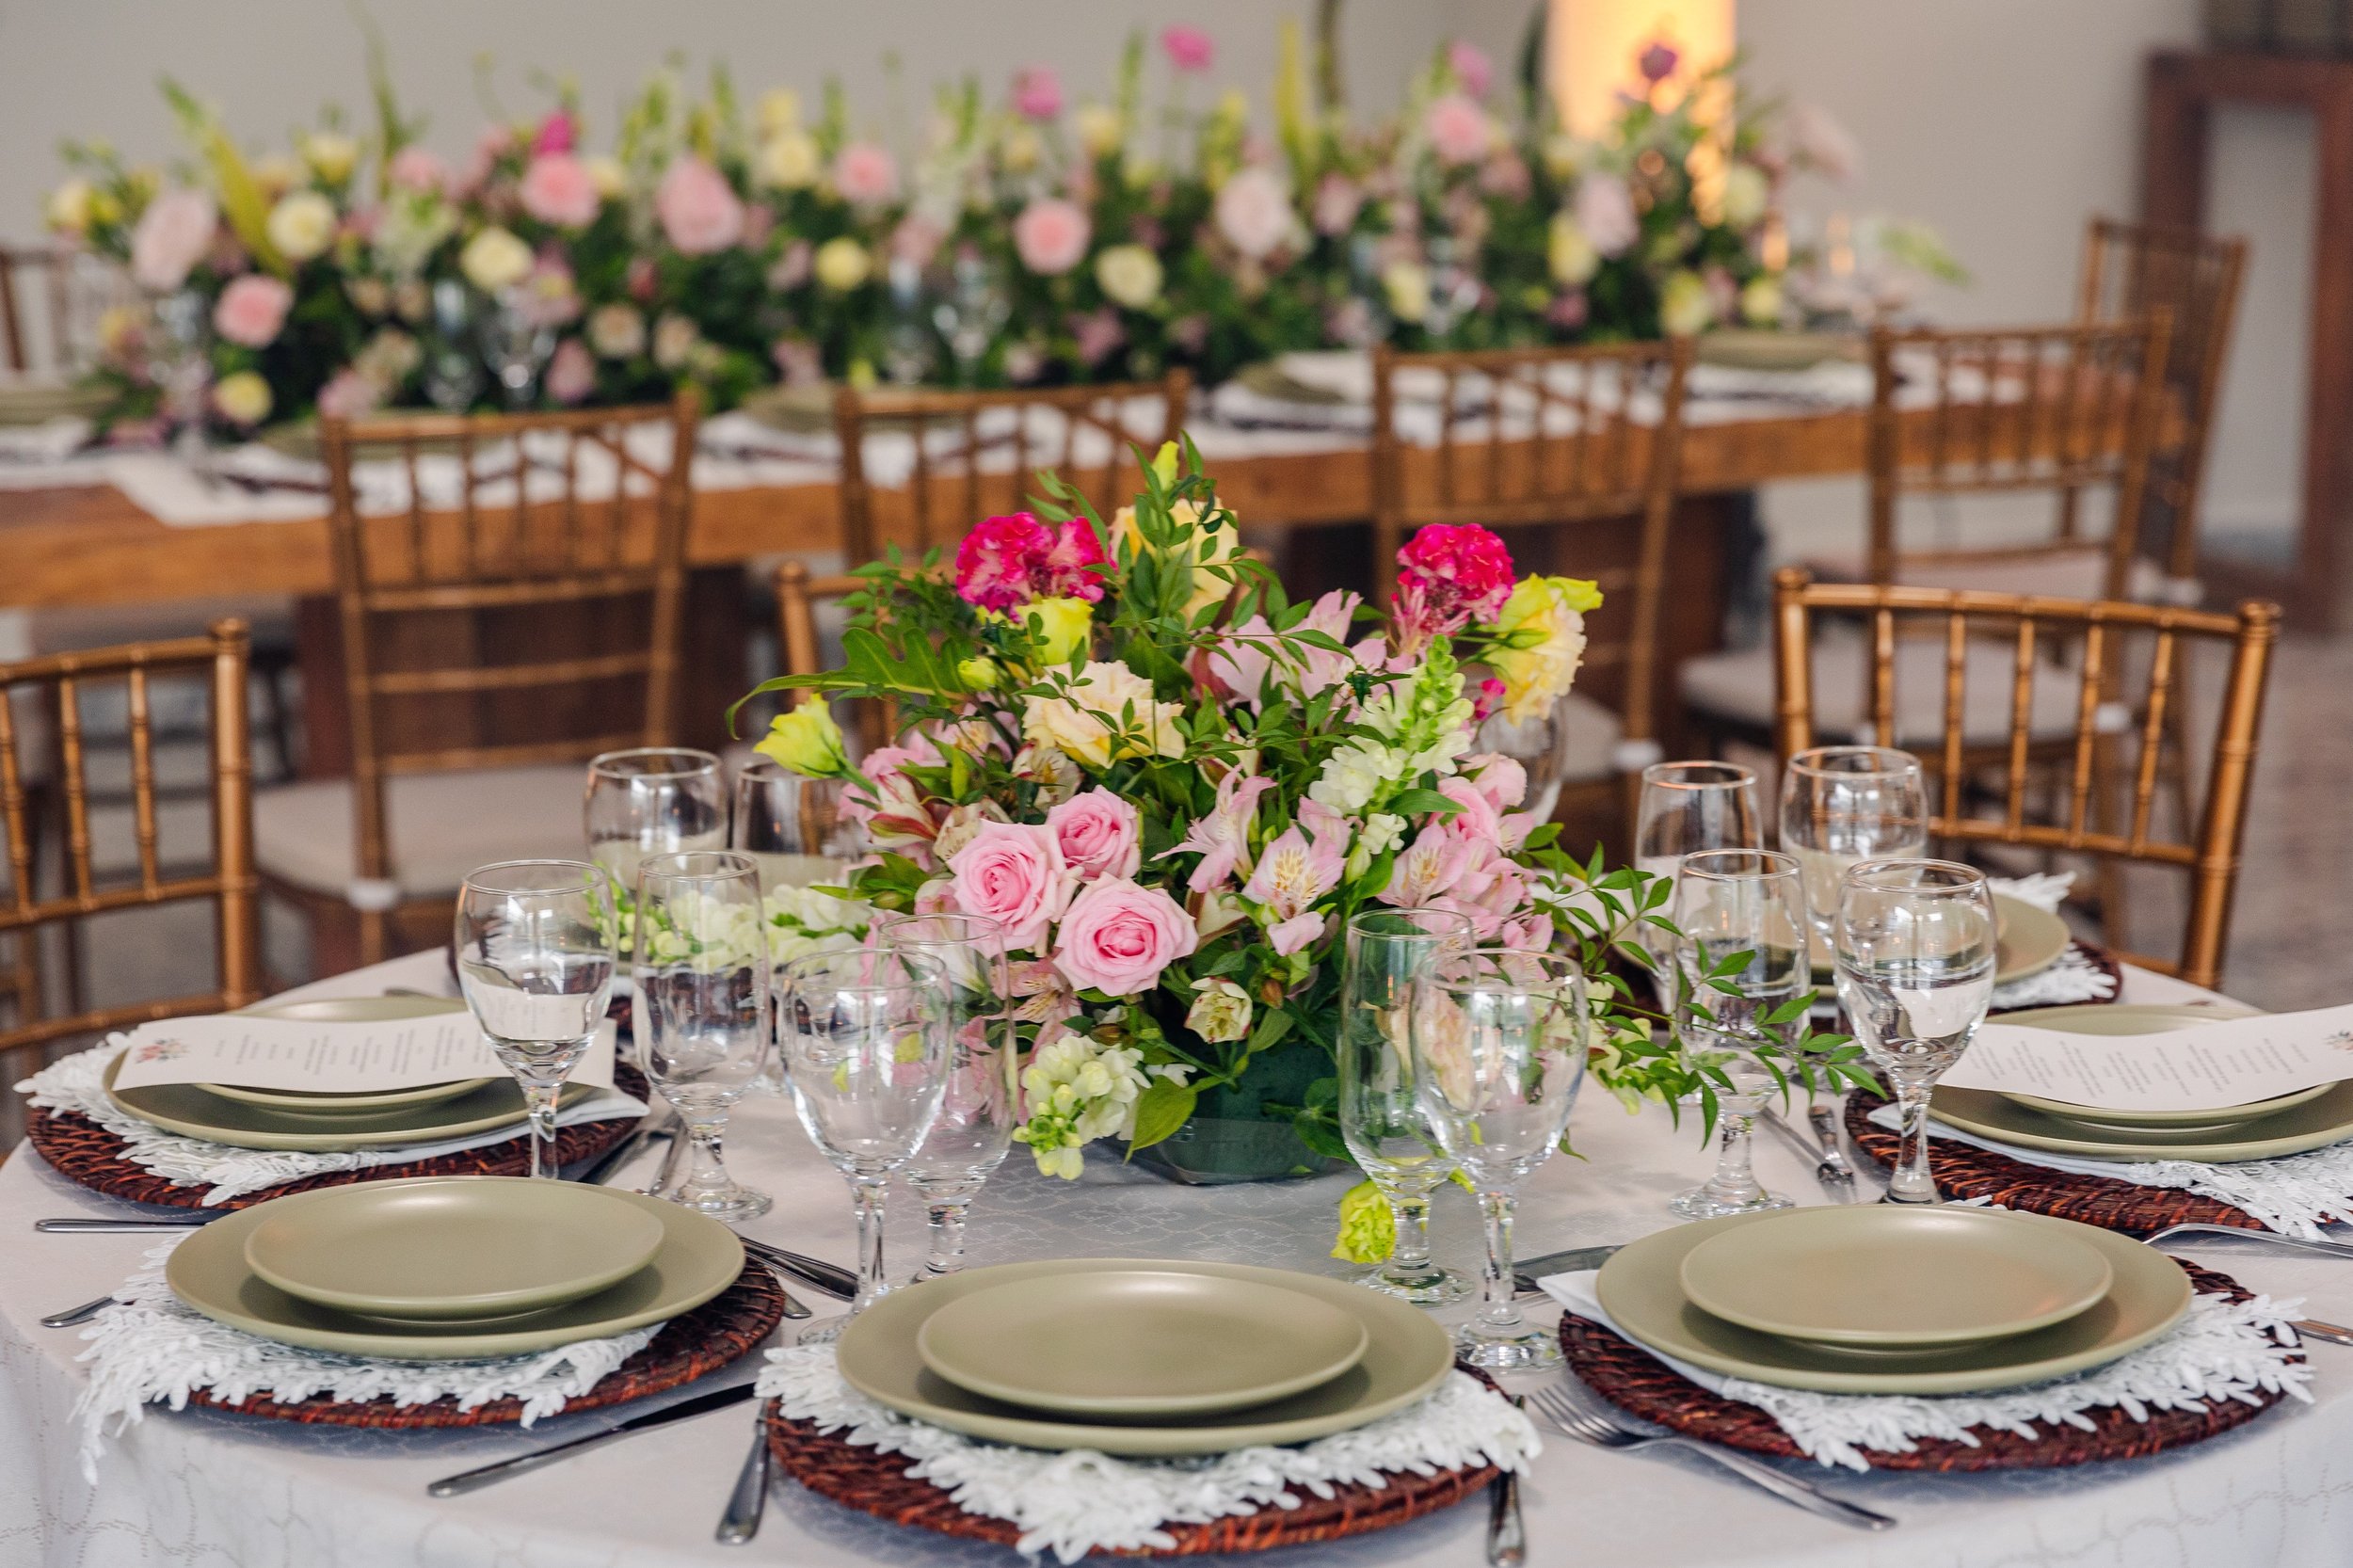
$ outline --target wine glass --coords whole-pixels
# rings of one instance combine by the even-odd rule
[[[800,1121],[811,1140],[852,1186],[858,1225],[858,1286],[847,1315],[803,1334],[802,1342],[830,1340],[844,1322],[889,1290],[884,1272],[884,1210],[888,1176],[913,1157],[938,1115],[954,1053],[946,972],[937,961],[920,953],[873,948],[804,955],[785,968],[777,1004],[785,1074]]]
[[[1480,1196],[1486,1239],[1483,1302],[1479,1313],[1455,1337],[1462,1360],[1491,1370],[1556,1367],[1562,1354],[1550,1336],[1528,1322],[1515,1303],[1511,1228],[1518,1186],[1549,1157],[1561,1139],[1586,1064],[1588,1007],[1583,973],[1560,955],[1527,950],[1485,948],[1465,952],[1440,952],[1430,972],[1414,982],[1410,1032],[1417,1096],[1440,1147],[1454,1159]]]
[[[1801,865],[1812,927],[1815,968],[1831,968],[1832,932],[1845,871],[1865,859],[1920,857],[1927,850],[1928,816],[1926,791],[1919,760],[1907,751],[1863,745],[1820,746],[1794,754],[1785,764],[1782,778],[1780,848]]]
[[[1988,881],[1979,870],[1951,861],[1880,858],[1856,864],[1844,874],[1834,924],[1835,984],[1857,1043],[1894,1091],[1901,1115],[1903,1155],[1894,1168],[1886,1196],[1889,1202],[1932,1204],[1941,1201],[1929,1167],[1927,1112],[1934,1083],[1963,1054],[1989,1007],[1996,967],[1996,919]]]
[[[1709,760],[1657,762],[1644,768],[1639,800],[1634,857],[1636,869],[1651,875],[1672,879],[1684,856],[1704,851],[1763,848],[1761,819],[1753,769]],[[1673,977],[1662,964],[1653,974],[1662,1010],[1673,1006]]]
[[[481,391],[483,379],[476,347],[477,297],[464,283],[453,279],[434,282],[429,296],[431,329],[425,347],[424,385],[428,399],[434,407],[446,412],[462,412],[471,407]]]
[[[464,998],[500,1059],[516,1077],[523,1093],[531,1125],[530,1173],[534,1177],[557,1177],[554,1147],[558,1096],[565,1081],[588,1048],[604,1019],[616,961],[612,936],[616,921],[611,880],[598,866],[568,860],[520,860],[480,868],[465,878],[455,917],[456,965]]]
[[[936,340],[924,312],[921,269],[911,256],[891,259],[886,271],[888,313],[882,343],[882,366],[887,381],[895,386],[917,386],[929,379],[936,366]]]
[[[648,1079],[677,1112],[690,1144],[691,1167],[673,1201],[729,1223],[757,1217],[772,1208],[771,1196],[737,1184],[723,1165],[721,1144],[729,1112],[762,1072],[769,1048],[768,975],[758,868],[748,856],[726,852],[699,851],[647,856],[638,864],[632,942],[635,996],[632,1025]]]
[[[1492,715],[1481,726],[1476,743],[1477,750],[1502,755],[1521,763],[1527,776],[1524,808],[1538,824],[1551,820],[1566,776],[1569,737],[1556,707],[1526,721],[1514,721],[1500,712]]]
[[[508,410],[519,410],[529,406],[541,372],[554,352],[555,330],[531,295],[528,281],[503,290],[491,299],[489,310],[481,316],[479,329],[484,358],[492,370]]]
[[[606,869],[621,896],[624,926],[628,926],[639,862],[648,855],[728,848],[728,803],[718,758],[710,752],[686,748],[648,747],[606,752],[590,760],[583,810],[591,860]]]
[[[1000,269],[974,248],[960,248],[951,264],[949,288],[933,307],[933,321],[955,360],[958,386],[977,386],[981,365],[993,343],[1011,318],[1013,304]]]
[[[1709,1180],[1672,1200],[1671,1208],[1689,1220],[1788,1207],[1791,1200],[1765,1190],[1753,1174],[1750,1146],[1753,1120],[1777,1084],[1758,1050],[1788,1048],[1795,1025],[1765,1022],[1767,1016],[1810,988],[1805,896],[1800,867],[1789,856],[1745,849],[1704,852],[1684,856],[1677,871],[1672,915],[1679,932],[1674,961],[1690,993],[1676,1000],[1676,1030],[1680,1048],[1692,1064],[1714,1069],[1719,1109],[1719,1159]],[[1747,963],[1727,974],[1715,972],[1723,961],[1745,952]]]
[[[1419,1304],[1438,1304],[1462,1299],[1469,1286],[1460,1273],[1438,1265],[1429,1254],[1428,1226],[1432,1193],[1455,1169],[1455,1160],[1439,1146],[1418,1104],[1411,1051],[1409,1017],[1413,983],[1429,972],[1441,952],[1467,952],[1474,944],[1474,928],[1466,916],[1433,909],[1371,909],[1353,914],[1347,922],[1337,1047],[1338,1120],[1350,1153],[1390,1207],[1396,1224],[1392,1256],[1365,1284]]]
[[[863,834],[857,823],[842,811],[844,780],[807,778],[770,760],[761,759],[742,769],[735,780],[731,834],[732,847],[751,856],[760,866],[764,889],[839,884],[850,861],[864,854]]]
[[[1002,928],[995,920],[953,913],[888,918],[875,926],[875,942],[886,951],[917,954],[937,963],[943,975],[954,1052],[938,1117],[902,1172],[926,1204],[929,1249],[917,1281],[945,1276],[965,1268],[964,1240],[967,1211],[987,1178],[1005,1160],[1019,1115],[1018,1048],[1015,1038]]]

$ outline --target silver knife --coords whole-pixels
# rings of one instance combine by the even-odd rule
[[[42,1233],[90,1234],[135,1233],[191,1228],[226,1216],[231,1210],[217,1209],[167,1218],[125,1218],[112,1219],[83,1217],[41,1219],[35,1222],[34,1228]]]
[[[685,1420],[749,1400],[754,1395],[754,1384],[746,1383],[701,1394],[663,1409],[636,1416],[594,1432],[429,1482],[427,1495],[438,1498],[459,1496],[551,1464],[608,1441]]]
[[[1834,1145],[1819,1145],[1811,1141],[1778,1112],[1769,1107],[1759,1112],[1758,1121],[1777,1136],[1801,1158],[1811,1163],[1814,1176],[1824,1194],[1835,1203],[1852,1203],[1857,1196],[1851,1173],[1843,1168],[1843,1161],[1833,1160]]]
[[[1537,1281],[1548,1275],[1595,1269],[1622,1248],[1623,1244],[1606,1244],[1564,1251],[1514,1261],[1515,1292],[1524,1294],[1542,1293]]]
[[[614,1147],[592,1160],[576,1179],[584,1185],[600,1185],[622,1169],[655,1137],[670,1138],[669,1130],[652,1126],[651,1118],[647,1118]]]
[[[740,1238],[747,1253],[767,1264],[803,1281],[812,1288],[844,1301],[856,1300],[857,1277],[848,1270],[749,1238]]]

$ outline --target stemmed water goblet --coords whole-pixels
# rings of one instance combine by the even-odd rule
[[[727,849],[728,817],[719,758],[709,752],[688,748],[648,747],[606,752],[590,760],[584,803],[584,826],[591,858],[609,872],[625,902],[633,896],[639,862],[648,855]]]
[[[1928,835],[1927,795],[1919,760],[1907,751],[1866,745],[1833,745],[1797,752],[1783,765],[1779,849],[1797,859],[1801,869],[1812,927],[1815,968],[1831,968],[1832,931],[1846,870],[1865,859],[1917,858],[1926,854]]]
[[[1392,1210],[1395,1239],[1389,1259],[1364,1282],[1373,1288],[1422,1304],[1439,1304],[1463,1298],[1469,1286],[1460,1273],[1438,1265],[1430,1255],[1428,1228],[1432,1194],[1455,1170],[1455,1160],[1439,1144],[1419,1105],[1411,1051],[1410,1018],[1414,983],[1430,972],[1442,952],[1468,952],[1475,941],[1468,917],[1435,909],[1373,909],[1352,915],[1346,928],[1337,1050],[1338,1122],[1351,1154]]]
[[[933,306],[933,321],[955,361],[959,386],[978,385],[979,369],[996,337],[1010,320],[1013,302],[997,267],[976,250],[961,249],[951,262],[949,286]]]
[[[530,405],[540,374],[553,353],[556,333],[541,304],[533,298],[529,280],[505,288],[492,298],[489,309],[481,318],[479,328],[484,356],[499,384],[502,397],[509,410],[519,410]]]
[[[580,861],[525,860],[493,864],[471,872],[460,890],[455,920],[456,966],[464,998],[500,1059],[520,1081],[530,1120],[530,1174],[536,1178],[559,1176],[554,1154],[558,1100],[563,1085],[590,1046],[604,1019],[616,962],[613,938],[616,922],[611,881],[601,869]]]
[[[836,884],[850,861],[863,853],[863,835],[856,822],[842,810],[844,781],[805,777],[768,759],[758,760],[741,770],[735,779],[731,834],[732,847],[751,856],[760,866],[764,890]]]
[[[1762,824],[1753,769],[1737,764],[1707,760],[1655,762],[1644,769],[1638,804],[1634,856],[1635,869],[1653,876],[1672,879],[1684,856],[1705,851],[1763,848]],[[1673,977],[1663,963],[1653,974],[1662,1010],[1673,1007]]]
[[[1790,1200],[1763,1189],[1752,1169],[1750,1143],[1753,1119],[1778,1083],[1759,1050],[1787,1050],[1799,1020],[1779,1016],[1795,999],[1811,995],[1804,892],[1798,862],[1785,855],[1751,850],[1724,850],[1688,855],[1679,864],[1672,907],[1676,929],[1676,1035],[1686,1060],[1708,1073],[1718,1100],[1719,1159],[1708,1180],[1671,1201],[1673,1211],[1689,1220],[1788,1207]]]
[[[1996,967],[1996,919],[1988,881],[1980,871],[1959,863],[1920,858],[1860,862],[1844,874],[1834,924],[1835,984],[1855,1040],[1895,1094],[1901,1120],[1901,1155],[1892,1172],[1885,1201],[1932,1205],[1941,1200],[1929,1166],[1927,1113],[1934,1083],[1965,1051],[1991,1002]]]
[[[911,1159],[937,1119],[954,1053],[946,972],[936,960],[914,952],[867,948],[804,955],[782,970],[778,1030],[786,1078],[800,1121],[812,1142],[850,1184],[857,1212],[858,1288],[847,1315],[803,1333],[802,1342],[830,1340],[844,1323],[889,1289],[884,1272],[884,1213],[888,1177]]]
[[[879,921],[873,932],[877,945],[887,951],[917,954],[937,963],[942,972],[954,1051],[937,1119],[901,1172],[926,1205],[928,1254],[917,1281],[951,1275],[965,1267],[965,1215],[986,1180],[1005,1160],[1019,1114],[1018,1063],[1002,929],[993,919],[955,914],[900,916]]]
[[[424,385],[429,403],[444,412],[464,412],[480,393],[483,379],[477,349],[477,296],[463,283],[451,278],[433,283],[429,296],[431,328],[424,350]]]
[[[1430,972],[1415,982],[1410,1031],[1417,1094],[1430,1128],[1479,1194],[1486,1242],[1482,1305],[1455,1339],[1463,1361],[1490,1369],[1521,1369],[1559,1365],[1562,1352],[1548,1334],[1528,1322],[1514,1301],[1512,1233],[1517,1190],[1527,1176],[1551,1156],[1563,1134],[1585,1067],[1588,1010],[1584,974],[1560,955],[1526,950],[1489,948],[1438,955]]]
[[[647,1078],[679,1113],[691,1154],[690,1169],[672,1200],[728,1223],[758,1217],[773,1206],[770,1195],[739,1185],[723,1166],[722,1141],[730,1110],[762,1073],[770,1049],[769,977],[758,868],[748,856],[726,852],[697,851],[645,856],[638,864],[633,927],[634,1032]]]

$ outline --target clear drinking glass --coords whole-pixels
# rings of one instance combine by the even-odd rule
[[[1002,929],[993,919],[953,914],[894,917],[876,924],[875,942],[887,951],[919,954],[938,964],[944,977],[954,1054],[937,1119],[902,1173],[926,1204],[928,1257],[914,1278],[918,1281],[949,1275],[965,1268],[965,1220],[971,1202],[1009,1152],[1012,1132],[1019,1121],[1018,1063]]]
[[[628,921],[639,861],[649,855],[728,848],[728,803],[719,759],[710,752],[687,748],[635,748],[600,754],[589,762],[583,812],[591,859],[607,871],[622,898],[624,923]]]
[[[1492,1370],[1558,1366],[1562,1354],[1551,1336],[1528,1322],[1513,1300],[1512,1225],[1518,1186],[1553,1153],[1563,1133],[1585,1066],[1588,1009],[1584,977],[1578,967],[1558,955],[1531,951],[1490,948],[1438,955],[1430,972],[1415,982],[1410,1032],[1418,1099],[1440,1146],[1454,1159],[1480,1196],[1487,1248],[1482,1305],[1477,1317],[1456,1333],[1463,1360]]]
[[[1763,848],[1762,824],[1754,770],[1738,764],[1708,760],[1660,761],[1643,770],[1634,852],[1637,870],[1655,875],[1671,877],[1685,856],[1717,850],[1757,850]]]
[[[1386,1264],[1364,1282],[1371,1288],[1422,1304],[1445,1304],[1465,1296],[1469,1284],[1460,1273],[1438,1265],[1430,1256],[1428,1226],[1432,1194],[1455,1170],[1455,1160],[1439,1146],[1418,1103],[1413,1067],[1409,1024],[1413,983],[1431,971],[1440,952],[1467,952],[1476,943],[1469,918],[1435,909],[1371,909],[1354,914],[1347,923],[1337,1048],[1338,1120],[1351,1155],[1387,1202],[1394,1217],[1395,1244]]]
[[[1692,994],[1677,1002],[1676,1035],[1685,1056],[1713,1065],[1730,1083],[1718,1082],[1719,1158],[1714,1173],[1705,1183],[1671,1200],[1673,1211],[1692,1220],[1788,1207],[1791,1200],[1762,1188],[1751,1168],[1751,1134],[1753,1118],[1778,1085],[1757,1051],[1788,1048],[1799,1024],[1766,1024],[1763,1016],[1810,988],[1806,906],[1801,869],[1791,856],[1752,850],[1727,850],[1687,855],[1677,868],[1672,917],[1680,933],[1674,959]],[[1743,952],[1751,955],[1743,968],[1709,980],[1721,961]]]
[[[1475,748],[1504,756],[1521,763],[1527,776],[1523,808],[1538,824],[1551,820],[1563,786],[1568,761],[1568,735],[1555,710],[1520,723],[1500,712],[1492,715],[1480,727]]]
[[[732,845],[760,864],[763,889],[839,884],[850,861],[865,854],[864,837],[858,824],[842,812],[843,781],[804,777],[765,758],[744,768],[735,778]]]
[[[1902,1116],[1903,1154],[1893,1172],[1886,1196],[1889,1202],[1932,1204],[1941,1201],[1929,1167],[1927,1112],[1934,1083],[1964,1053],[1991,1001],[1996,966],[1996,919],[1985,874],[1967,865],[1939,860],[1899,859],[1865,861],[1846,872],[1834,926],[1836,989],[1856,1041],[1894,1092]]]
[[[738,1185],[723,1165],[722,1142],[729,1112],[762,1072],[769,1053],[769,982],[758,869],[748,856],[699,851],[645,856],[638,865],[633,928],[633,1031],[647,1078],[678,1112],[689,1140],[691,1166],[673,1201],[728,1222],[755,1218],[772,1208],[770,1195]]]
[[[465,999],[500,1059],[514,1073],[523,1092],[531,1125],[531,1176],[557,1178],[554,1146],[558,1098],[564,1083],[592,1042],[605,1016],[616,961],[612,936],[616,920],[611,881],[599,867],[574,860],[522,860],[487,866],[469,874],[458,896],[454,932],[456,969]]]
[[[779,1035],[787,1080],[799,1118],[811,1140],[851,1184],[858,1222],[858,1288],[847,1315],[803,1334],[804,1343],[832,1338],[844,1321],[889,1290],[884,1271],[884,1210],[888,1176],[912,1158],[938,1116],[954,1052],[946,974],[939,962],[919,953],[875,948],[809,954],[784,967],[779,996]]]
[[[1817,969],[1832,967],[1832,930],[1846,870],[1865,859],[1917,858],[1926,855],[1929,821],[1925,785],[1918,759],[1907,752],[1872,745],[1820,746],[1792,755],[1782,773],[1780,849],[1800,861],[1813,931],[1813,958]]]

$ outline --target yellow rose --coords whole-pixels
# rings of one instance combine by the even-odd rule
[[[814,778],[846,777],[849,769],[842,733],[824,699],[812,696],[773,721],[770,733],[756,744],[754,750],[793,772]]]
[[[1417,324],[1426,317],[1431,304],[1432,280],[1428,270],[1416,263],[1401,261],[1390,264],[1382,274],[1381,281],[1391,315],[1409,324]]]
[[[1145,309],[1160,298],[1164,280],[1162,264],[1151,249],[1139,244],[1123,244],[1106,248],[1096,258],[1095,273],[1098,286],[1112,302],[1131,310]]]
[[[1100,158],[1118,149],[1125,138],[1127,129],[1117,110],[1099,104],[1086,104],[1078,108],[1073,118],[1074,126],[1080,142],[1090,157]]]
[[[1043,146],[1036,132],[1026,125],[1016,125],[1005,135],[1000,151],[1000,157],[1004,168],[1011,172],[1021,173],[1035,168],[1043,156]]]
[[[1671,274],[1660,290],[1659,317],[1662,329],[1670,336],[1688,336],[1696,334],[1711,324],[1715,312],[1705,283],[1697,273],[1685,269]]]
[[[1184,753],[1184,740],[1175,725],[1182,706],[1156,701],[1151,683],[1120,664],[1088,663],[1078,678],[1067,683],[1065,696],[1029,697],[1023,722],[1024,738],[1033,744],[1053,746],[1083,763],[1100,770],[1121,757],[1156,755],[1175,758]]]
[[[799,124],[801,109],[798,94],[792,89],[777,88],[762,95],[758,106],[758,124],[763,136],[772,137]]]
[[[1738,298],[1742,318],[1753,325],[1769,327],[1778,325],[1782,314],[1784,299],[1781,280],[1776,275],[1759,275],[1744,286]]]
[[[1068,665],[1074,655],[1088,645],[1092,625],[1092,606],[1085,600],[1073,598],[1048,598],[1030,602],[1021,612],[1038,643],[1040,665],[1049,668]]]
[[[266,232],[271,244],[290,261],[299,264],[322,254],[333,241],[339,220],[331,200],[316,191],[305,189],[288,193],[272,207],[266,221]]]
[[[1582,614],[1600,606],[1603,598],[1593,581],[1530,575],[1517,583],[1494,625],[1498,644],[1487,654],[1487,662],[1505,684],[1505,716],[1516,725],[1540,717],[1572,687],[1586,644]]]
[[[813,265],[816,278],[823,286],[837,293],[848,293],[867,281],[872,271],[872,258],[864,246],[851,237],[841,236],[825,242],[816,252]]]
[[[584,166],[599,197],[606,200],[616,200],[626,193],[628,183],[627,171],[617,159],[604,154],[584,159]]]
[[[274,405],[274,398],[267,381],[256,372],[245,371],[223,377],[212,390],[212,403],[224,419],[240,425],[252,426],[266,418]]]
[[[1591,280],[1599,269],[1600,256],[1571,213],[1564,210],[1555,214],[1549,228],[1547,251],[1550,275],[1556,282],[1568,287],[1580,286]]]
[[[251,178],[264,193],[273,199],[300,183],[305,178],[305,169],[300,161],[288,153],[272,153],[255,159],[248,168]]]
[[[1199,504],[1184,499],[1170,506],[1171,520],[1191,526],[1191,534],[1171,555],[1183,554],[1193,568],[1191,593],[1181,614],[1188,621],[1209,605],[1227,598],[1234,584],[1231,576],[1220,576],[1201,568],[1229,565],[1242,552],[1238,528],[1225,521],[1215,527],[1205,527]],[[1126,540],[1132,553],[1140,553],[1147,548],[1132,506],[1119,508],[1112,522],[1114,552],[1118,541]]]
[[[350,177],[356,166],[360,151],[358,143],[350,136],[332,132],[322,132],[310,136],[305,140],[304,152],[313,172],[328,184],[340,185]]]
[[[815,184],[822,173],[822,157],[816,141],[808,133],[794,128],[776,133],[762,144],[759,156],[760,177],[772,187],[789,190],[805,188]]]
[[[89,226],[92,209],[92,187],[87,180],[72,178],[59,184],[50,195],[44,206],[44,218],[48,228],[55,232],[78,235],[84,233]]]
[[[520,280],[531,272],[536,257],[528,245],[507,230],[493,225],[477,232],[464,247],[459,257],[459,268],[467,280],[484,293],[495,293]]]

